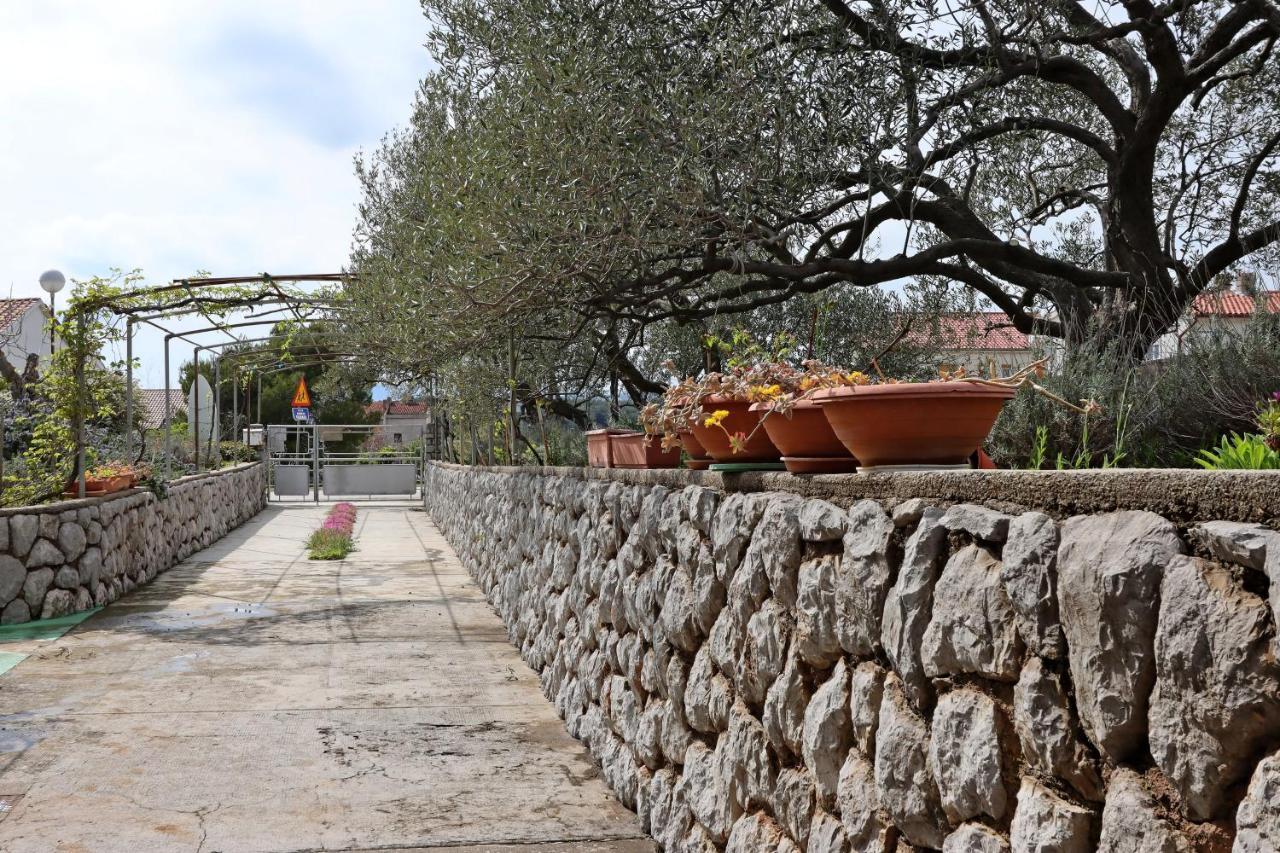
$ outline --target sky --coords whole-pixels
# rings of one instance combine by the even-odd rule
[[[108,274],[111,268],[142,269],[148,283],[161,283],[205,270],[217,275],[340,271],[348,258],[359,193],[352,161],[358,152],[374,150],[385,133],[408,121],[416,84],[431,65],[424,43],[426,28],[417,0],[1,0],[0,5],[0,287],[4,296],[41,296],[37,278],[47,268],[61,269],[70,280]],[[143,388],[163,386],[161,334],[141,333],[135,345]],[[191,357],[189,346],[172,354],[173,366]]]

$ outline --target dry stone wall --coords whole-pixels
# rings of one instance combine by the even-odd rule
[[[168,497],[160,501],[149,491],[135,490],[111,496],[0,511],[0,625],[60,616],[109,603],[208,545],[258,513],[266,503],[266,468],[254,463],[212,473],[191,476],[171,482]]]
[[[427,508],[483,588],[569,728],[596,755],[611,786],[667,851],[1123,851],[1129,853],[1280,850],[1280,689],[1275,614],[1280,602],[1280,534],[1259,524],[1217,519],[1178,525],[1150,511],[1130,509],[1056,518],[1035,510],[1004,512],[976,504],[937,505],[921,500],[836,502],[778,492],[745,493],[592,474],[502,471],[434,464],[428,473]]]

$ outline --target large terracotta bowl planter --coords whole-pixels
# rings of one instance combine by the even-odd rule
[[[85,484],[86,496],[100,496],[110,494],[131,488],[134,484],[134,474],[125,474],[106,478],[98,478],[86,477]],[[78,497],[78,486],[74,486],[62,494],[68,497]]]
[[[704,414],[709,415],[718,409],[730,412],[720,426],[707,427],[700,422],[693,425],[693,432],[699,442],[716,462],[727,463],[752,463],[777,462],[782,455],[763,428],[757,429],[762,413],[749,411],[752,405],[749,401],[713,395],[704,399],[701,404]],[[734,453],[729,440],[729,434],[740,433],[749,437],[742,452]]]
[[[828,389],[818,392],[813,399],[819,404],[839,439],[864,467],[894,465],[948,466],[965,464],[989,433],[1005,402],[1016,394],[1016,389],[965,382],[931,382],[874,385]]]
[[[819,405],[810,400],[800,400],[793,404],[790,414],[768,413],[769,403],[753,404],[751,411],[764,414],[763,425],[771,441],[782,452],[782,460],[789,472],[796,473],[837,473],[855,471],[858,463],[836,435]]]
[[[686,454],[685,465],[689,470],[705,470],[709,467],[713,460],[692,432],[680,432],[678,436]]]
[[[616,468],[635,468],[644,469],[677,467],[680,460],[680,447],[675,447],[665,451],[662,447],[661,437],[638,433],[614,433],[609,436],[609,442],[611,446],[612,466]]]

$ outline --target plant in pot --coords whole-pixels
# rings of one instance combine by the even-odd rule
[[[864,373],[829,366],[815,360],[806,360],[801,369],[779,369],[776,375],[781,381],[770,385],[754,386],[749,393],[753,402],[751,412],[763,413],[761,424],[774,445],[778,447],[787,470],[793,473],[838,473],[855,471],[858,463],[835,434],[821,408],[812,399],[820,390],[868,384],[869,379]]]
[[[668,388],[659,402],[649,404],[640,412],[640,421],[647,435],[658,439],[663,450],[667,451],[683,449],[685,453],[685,466],[692,470],[704,470],[714,461],[693,433],[693,424],[702,417],[702,410],[696,401],[697,395],[694,380],[687,378]]]
[[[136,474],[132,467],[124,464],[108,463],[92,466],[85,471],[85,493],[108,494],[127,489],[133,486]],[[76,494],[77,490],[72,489],[68,494]]]
[[[693,434],[711,456],[720,463],[773,463],[779,460],[781,453],[760,425],[764,412],[752,411],[752,404],[757,402],[759,392],[752,389],[781,386],[793,368],[777,361],[747,366],[735,366],[724,372],[706,374],[696,381],[696,400],[702,415],[691,423]]]
[[[943,372],[939,379],[925,382],[903,382],[881,376],[878,383],[825,388],[813,396],[838,438],[859,461],[862,467],[903,466],[930,468],[963,467],[985,439],[1005,403],[1026,383],[1078,411],[1085,410],[1059,399],[1031,381],[1031,377],[1042,374],[1045,362],[1041,360],[1008,377],[994,378],[968,377],[963,371]]]
[[[680,446],[665,446],[661,437],[641,432],[629,432],[620,434],[613,434],[609,437],[613,467],[618,468],[646,469],[678,467],[680,460]]]

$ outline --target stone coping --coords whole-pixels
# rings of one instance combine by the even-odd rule
[[[785,472],[726,473],[680,469],[605,469],[570,467],[467,466],[454,463],[431,462],[443,467],[492,473],[552,476],[676,488],[697,484],[724,492],[790,492],[806,497],[822,498],[844,507],[866,498],[893,503],[914,497],[940,503],[976,503],[1007,511],[1035,509],[1060,518],[1122,509],[1149,510],[1182,525],[1209,519],[1262,523],[1280,530],[1280,472],[1183,469],[1095,469],[1074,471],[964,470],[796,476]]]
[[[75,498],[36,505],[0,508],[0,518],[18,515],[49,513],[60,513],[67,510],[93,506],[129,497],[148,491],[142,488],[131,488],[102,496]],[[169,481],[169,488],[211,477],[223,476],[264,463],[256,461],[222,468],[216,471],[199,472]]]

